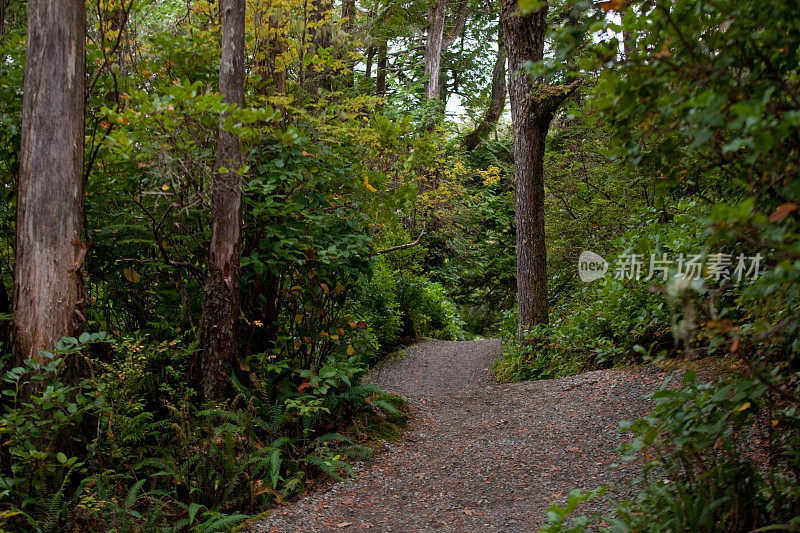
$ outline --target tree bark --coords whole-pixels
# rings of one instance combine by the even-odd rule
[[[5,35],[6,19],[6,15],[7,7],[6,0],[0,0],[0,39]]]
[[[365,65],[365,75],[367,79],[371,78],[373,62],[376,50],[374,46],[370,45],[367,50]]]
[[[28,32],[22,120],[20,167],[17,196],[13,344],[18,358],[41,359],[38,352],[52,349],[63,336],[74,336],[82,331],[85,321],[83,313],[85,294],[81,269],[87,246],[82,242],[84,189],[83,172],[84,137],[85,7],[82,0],[52,0],[28,3]]]
[[[312,57],[317,54],[320,49],[331,46],[332,34],[332,29],[329,20],[333,6],[331,0],[311,0],[311,10],[308,17],[309,21],[309,33],[312,49],[308,52]],[[319,89],[332,90],[332,78],[326,68],[319,70],[312,66],[308,70],[307,78],[309,93],[313,94],[317,93]]]
[[[445,34],[446,0],[435,0],[435,3],[431,4],[428,17],[427,37],[424,56],[426,85],[425,84],[426,99],[430,101],[440,98],[442,92],[441,79],[441,60],[443,52],[453,44],[460,34],[465,22],[468,4],[466,0],[461,0],[456,15],[454,25],[449,34]]]
[[[386,82],[388,46],[386,40],[380,44],[378,48],[377,69],[375,91],[376,95],[383,96],[386,94],[387,87]]]
[[[341,13],[342,19],[342,27],[348,37],[353,36],[355,29],[357,12],[355,0],[343,0]],[[355,82],[355,77],[354,70],[356,61],[345,57],[344,60],[348,66],[348,70],[344,76],[344,87],[353,87]]]
[[[278,65],[279,58],[288,48],[282,34],[285,23],[283,8],[272,6],[266,10],[258,10],[254,16],[254,21],[258,29],[262,29],[265,25],[265,18],[268,17],[266,24],[266,35],[258,35],[256,45],[257,52],[256,57],[256,65],[257,71],[262,77],[262,83],[255,87],[255,93],[265,97],[272,92],[285,95],[287,78],[286,69]]]
[[[514,155],[517,258],[517,284],[519,308],[519,341],[525,341],[524,334],[531,326],[548,322],[547,280],[544,212],[544,158],[546,137],[554,114],[562,102],[577,86],[577,81],[566,87],[550,87],[537,83],[535,87],[530,77],[524,70],[524,63],[540,61],[543,57],[546,28],[547,3],[531,14],[520,14],[516,0],[502,0],[501,21],[508,58],[509,90],[514,138],[513,143]]]
[[[234,366],[236,347],[235,333],[240,311],[240,272],[242,188],[241,177],[237,171],[242,166],[241,143],[237,136],[220,127],[217,166],[230,169],[223,173],[217,173],[212,185],[212,212],[211,239],[205,288],[206,293],[201,328],[201,337],[203,349],[200,371],[200,392],[204,400],[223,400],[229,386],[229,376]],[[241,107],[244,103],[244,85],[245,0],[221,0],[223,23],[220,68],[220,90],[226,103]]]
[[[482,119],[475,129],[466,136],[464,140],[464,147],[469,151],[474,150],[490,131],[494,124],[496,124],[503,112],[505,106],[506,96],[506,53],[502,29],[501,27],[498,32],[498,53],[493,69],[491,96],[491,102]]]
[[[446,6],[446,0],[434,0],[429,9],[427,36],[424,58],[426,83],[425,84],[425,91],[426,99],[430,101],[439,98],[441,92],[440,75],[442,48],[444,37],[444,33]]]

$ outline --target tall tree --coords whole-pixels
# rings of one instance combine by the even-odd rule
[[[331,23],[333,4],[331,0],[311,0],[311,8],[308,14],[308,31],[310,39],[310,48],[307,53],[313,57],[322,50],[331,46],[333,38],[333,27]],[[314,96],[321,89],[328,91],[333,89],[333,79],[328,68],[318,69],[313,66],[307,71],[308,92]]]
[[[14,281],[14,349],[20,358],[38,358],[40,350],[51,350],[60,338],[77,334],[82,330],[85,320],[83,313],[85,294],[81,269],[87,246],[83,241],[83,206],[85,185],[83,180],[85,38],[86,18],[84,2],[80,0],[29,1],[26,66],[24,82],[20,168],[17,196],[16,233],[16,257]]]
[[[0,37],[4,36],[5,34],[6,8],[7,10],[6,0],[0,0]]]
[[[474,150],[490,131],[497,122],[502,114],[505,106],[506,98],[506,50],[504,45],[502,27],[498,31],[498,51],[493,70],[490,100],[490,104],[481,120],[471,132],[467,134],[464,140],[464,147],[469,151]]]
[[[262,76],[262,81],[255,89],[256,94],[264,96],[273,92],[281,95],[286,93],[287,75],[286,68],[278,62],[288,48],[285,36],[286,19],[282,5],[276,2],[272,2],[266,6],[260,6],[253,16],[256,33],[256,71]]]
[[[221,126],[219,132],[217,167],[223,171],[217,172],[212,185],[212,223],[201,332],[203,351],[198,376],[201,394],[205,400],[219,400],[224,399],[235,357],[235,333],[240,311],[240,275],[242,180],[238,171],[242,165],[241,143],[238,137]],[[222,36],[219,87],[227,104],[242,107],[244,100],[245,0],[222,0]]]
[[[377,69],[375,89],[375,94],[381,96],[385,96],[387,88],[386,82],[387,66],[388,60],[387,62],[388,45],[385,39],[378,47]]]
[[[508,59],[509,87],[513,129],[517,255],[517,286],[519,306],[519,339],[524,342],[524,333],[533,325],[548,322],[548,304],[544,214],[544,165],[545,141],[553,116],[560,105],[577,86],[577,82],[564,86],[547,86],[540,80],[533,81],[524,68],[525,63],[542,61],[546,31],[547,2],[531,13],[520,12],[516,0],[502,0],[501,21]]]
[[[466,19],[468,4],[467,0],[461,0],[458,6],[453,26],[450,32],[445,35],[446,0],[434,0],[429,9],[427,36],[424,59],[426,84],[425,88],[427,100],[434,100],[440,97],[442,89],[440,75],[442,54],[453,44],[460,34]]]

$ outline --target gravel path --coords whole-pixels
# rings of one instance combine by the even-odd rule
[[[618,499],[630,495],[632,480],[639,474],[635,465],[612,467],[619,457],[614,451],[624,437],[617,429],[620,420],[640,417],[652,404],[645,397],[659,387],[665,375],[652,368],[596,371],[564,379],[507,384],[496,384],[489,369],[492,360],[502,353],[498,339],[466,342],[430,341],[408,348],[408,355],[373,372],[372,380],[387,391],[403,395],[411,401],[410,430],[402,443],[389,445],[375,461],[358,466],[355,478],[335,485],[330,490],[305,497],[296,503],[276,509],[268,519],[255,525],[251,531],[264,532],[369,531],[439,531],[443,532],[492,531],[517,532],[533,531],[545,522],[545,510],[552,500],[563,501],[571,488],[591,489],[608,483],[616,488],[611,497]],[[603,507],[601,501],[588,505]]]

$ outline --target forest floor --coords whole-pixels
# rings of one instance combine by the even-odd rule
[[[275,510],[270,517],[252,526],[251,531],[264,532],[369,531],[516,532],[533,531],[546,522],[545,511],[552,501],[564,502],[571,488],[591,489],[608,484],[615,489],[606,495],[616,500],[632,495],[634,479],[640,475],[640,465],[620,463],[616,449],[627,436],[618,430],[621,419],[633,420],[653,406],[647,396],[659,388],[666,374],[654,367],[596,371],[561,379],[505,384],[496,382],[490,369],[492,360],[501,355],[499,340],[461,342],[428,341],[409,347],[406,356],[388,362],[374,371],[371,380],[386,390],[410,399],[409,429],[400,442],[388,444],[375,460],[358,465],[355,477]],[[607,503],[600,501],[585,503],[582,512],[604,510]]]

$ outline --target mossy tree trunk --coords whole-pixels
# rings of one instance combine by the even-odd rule
[[[515,183],[517,282],[519,309],[519,341],[524,342],[524,334],[531,326],[548,322],[547,272],[546,261],[544,207],[544,161],[546,137],[554,114],[563,101],[577,86],[577,82],[567,86],[552,87],[533,80],[524,69],[525,63],[542,61],[546,31],[547,3],[531,13],[521,13],[515,0],[503,0],[501,11],[501,22],[508,59],[509,89],[512,116]]]

